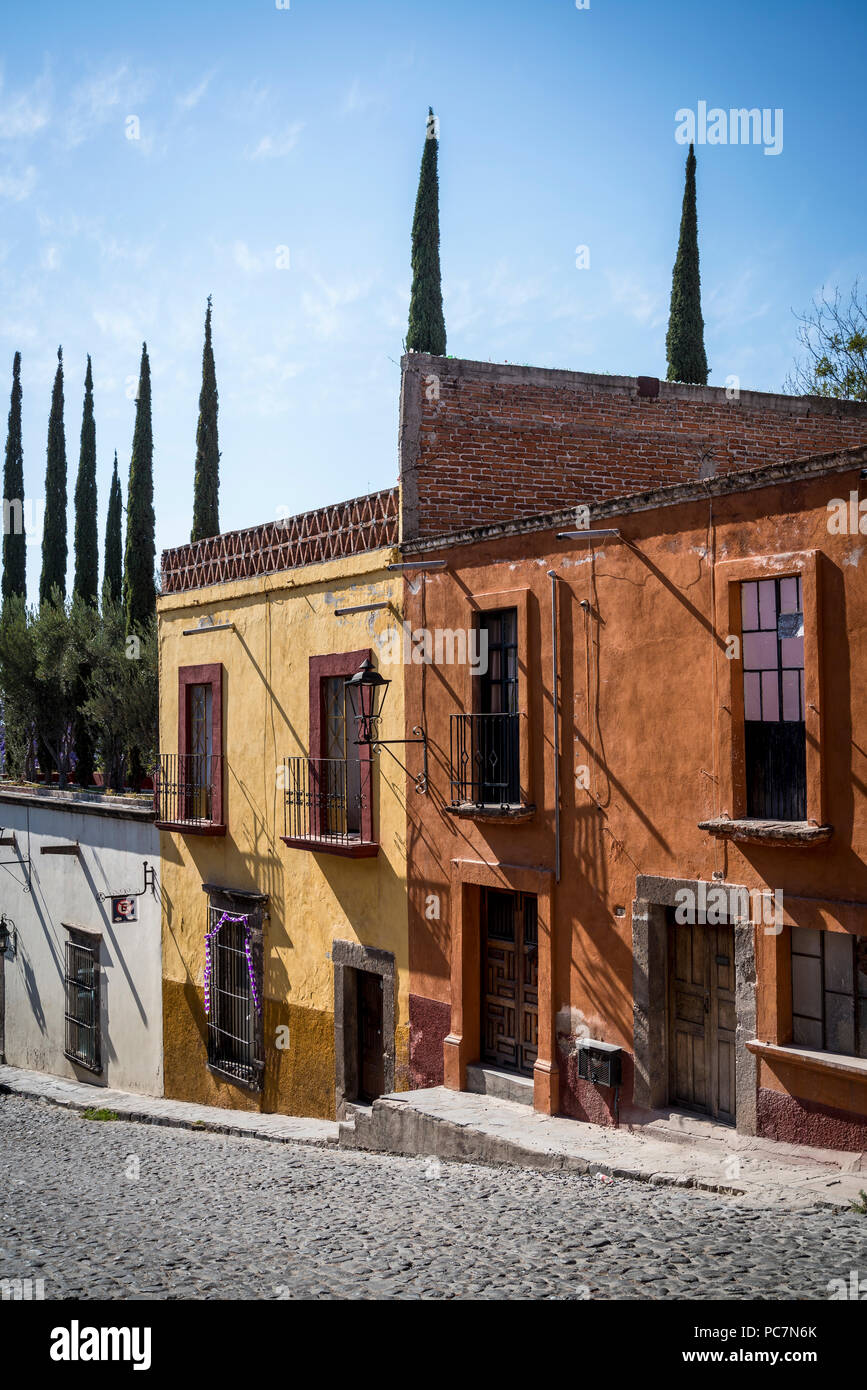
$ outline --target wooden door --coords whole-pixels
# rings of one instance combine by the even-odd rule
[[[381,976],[367,971],[358,971],[358,1090],[360,1099],[372,1101],[384,1092],[383,1026],[383,988]]]
[[[538,947],[537,902],[535,895],[483,890],[481,909],[482,965],[481,1060],[530,1076],[538,1051]]]
[[[669,1103],[702,1113],[726,1123],[735,1121],[735,1001],[734,938],[732,926],[677,924],[671,916],[669,922]]]

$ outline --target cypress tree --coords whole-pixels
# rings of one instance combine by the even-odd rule
[[[13,364],[13,379],[6,446],[3,486],[3,496],[5,505],[3,549],[2,597],[4,603],[14,595],[26,599],[26,541],[23,512],[24,499],[23,456],[21,426],[22,392],[20,377],[21,353],[15,352]]]
[[[406,350],[446,355],[446,333],[443,314],[439,243],[438,172],[438,142],[433,111],[430,107],[412,230],[412,269],[413,273]]]
[[[115,450],[113,473],[110,489],[106,521],[104,559],[103,596],[108,602],[118,603],[122,600],[123,584],[122,496],[118,470],[117,452]]]
[[[74,500],[75,517],[74,532],[74,571],[73,598],[95,608],[98,596],[98,543],[95,428],[91,358],[88,354],[87,362],[78,472]],[[76,764],[76,779],[84,788],[92,784],[94,773],[94,746],[88,722],[80,711],[86,697],[91,669],[87,663],[82,663],[74,690],[75,716],[73,721]]]
[[[98,541],[95,426],[91,359],[88,354],[86,374],[79,463],[75,494],[75,525],[74,542],[75,570],[73,595],[95,605],[98,597]]]
[[[64,407],[62,349],[59,347],[48,430],[42,557],[39,597],[41,605],[49,600],[55,587],[64,597],[66,588],[67,542],[67,470],[63,411]]]
[[[686,173],[678,247],[673,273],[669,324],[666,341],[668,380],[703,385],[707,384],[708,368],[703,336],[704,327],[701,309],[695,173],[696,165],[694,146],[690,144],[686,164]]]
[[[154,578],[155,552],[155,518],[153,504],[153,451],[150,370],[146,344],[143,344],[127,496],[127,523],[124,559],[123,594],[127,633],[141,632],[155,613],[156,597]]]
[[[212,301],[209,295],[207,303],[198,425],[197,429],[193,517],[191,542],[219,534],[219,458],[217,417],[218,413],[218,395],[211,332]]]

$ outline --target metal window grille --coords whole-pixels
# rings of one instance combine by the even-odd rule
[[[74,1062],[95,1072],[101,1071],[99,1014],[100,1007],[98,945],[83,944],[78,938],[66,941],[65,952],[65,1055]]]
[[[187,755],[165,754],[160,757],[155,787],[154,797],[157,820],[175,824],[204,825],[213,824],[218,788],[221,784],[223,758],[220,754],[196,753]]]
[[[520,715],[515,713],[452,715],[450,722],[450,764],[452,805],[470,804],[485,806],[517,805],[520,801],[519,755],[520,741]]]
[[[283,769],[284,803],[284,830],[286,838],[320,840],[331,843],[352,843],[361,841],[362,810],[369,804],[371,771],[369,762],[336,758],[310,759],[297,756],[284,759]]]
[[[210,961],[208,1035],[208,1062],[213,1069],[255,1090],[261,1090],[264,1067],[263,1032],[257,1002],[262,1003],[261,911],[247,912],[247,922],[226,920],[210,942]],[[226,910],[211,902],[208,911],[208,932],[213,932]],[[256,989],[254,993],[250,977],[247,948],[248,937]]]

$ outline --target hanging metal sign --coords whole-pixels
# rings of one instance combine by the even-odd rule
[[[111,918],[112,924],[121,924],[138,921],[138,907],[137,896],[114,896],[110,898],[111,906]]]

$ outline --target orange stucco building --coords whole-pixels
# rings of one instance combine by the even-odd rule
[[[616,469],[596,487],[579,466],[582,436],[598,453],[600,429],[549,402],[538,422],[540,452],[557,426],[561,440],[533,487],[533,411],[542,405],[532,371],[505,377],[525,449],[526,494],[497,503],[497,468],[482,459],[492,440],[510,438],[491,368],[410,359],[403,378],[402,455],[406,722],[426,730],[431,770],[427,797],[407,797],[411,1064],[413,1084],[479,1088],[532,1100],[537,1109],[605,1123],[681,1108],[759,1135],[846,1149],[867,1148],[867,701],[858,674],[867,662],[867,457],[865,408],[757,396],[732,405],[723,436],[710,419],[724,410],[725,392],[633,383],[618,420],[600,431],[651,473],[656,438],[660,486],[616,494]],[[672,479],[664,440],[691,430],[694,466]],[[544,372],[542,386],[582,400],[600,381]],[[439,497],[444,519],[451,495],[456,524],[432,529],[428,501]],[[476,458],[478,483],[462,495],[457,480]],[[570,503],[539,512],[571,485]],[[578,462],[565,470],[572,429]]]

